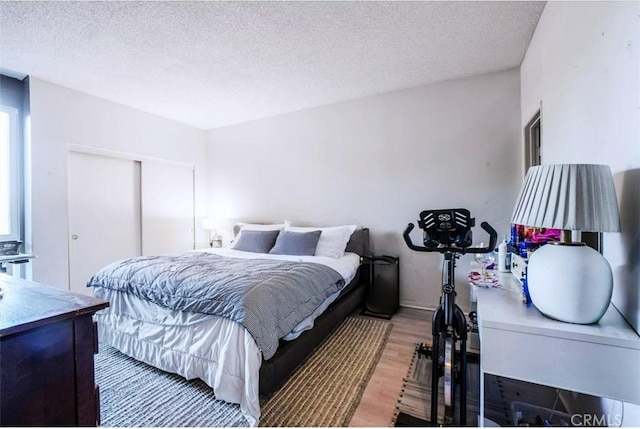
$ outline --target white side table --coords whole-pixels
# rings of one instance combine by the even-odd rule
[[[544,316],[532,305],[528,306],[522,303],[520,282],[510,273],[499,273],[503,288],[476,288],[478,321],[481,346],[480,385],[480,422],[484,422],[484,373],[492,374],[591,395],[640,404],[640,338],[612,304],[598,324],[590,325],[578,325],[555,321]]]
[[[21,253],[16,255],[0,255],[0,273],[6,273],[6,264],[11,263],[23,263],[28,261],[36,256],[32,254],[23,254]]]

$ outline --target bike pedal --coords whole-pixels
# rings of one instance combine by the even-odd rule
[[[418,354],[424,356],[428,358],[431,358],[433,353],[431,347],[422,343],[420,343],[417,347],[416,345],[416,350]]]

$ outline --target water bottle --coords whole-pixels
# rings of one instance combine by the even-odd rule
[[[505,237],[498,247],[498,270],[501,272],[510,272],[509,260],[508,262],[509,257],[508,253],[506,237]]]

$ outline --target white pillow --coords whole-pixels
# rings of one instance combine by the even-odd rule
[[[320,230],[321,234],[316,247],[315,256],[321,256],[337,258],[344,257],[345,249],[351,236],[357,227],[356,225],[350,225],[330,227],[296,227],[285,224],[284,229],[286,231],[297,232],[307,232]]]
[[[237,225],[240,226],[240,232],[244,229],[247,230],[270,231],[275,230],[280,230],[285,227],[285,223],[279,224],[255,224],[239,222]]]

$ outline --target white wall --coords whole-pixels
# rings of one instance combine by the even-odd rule
[[[399,91],[302,111],[209,131],[208,191],[211,211],[242,220],[279,221],[285,219],[317,225],[329,225],[353,223],[370,227],[374,252],[401,256],[401,305],[434,308],[439,300],[442,256],[437,255],[411,252],[403,242],[401,235],[408,222],[415,222],[420,211],[427,209],[466,207],[471,210],[478,223],[487,219],[501,234],[507,234],[513,205],[522,180],[519,81],[519,73],[516,69]],[[458,278],[465,279],[470,259],[466,258],[459,262]],[[468,290],[464,281],[459,281],[461,302],[468,301]],[[476,233],[477,241],[486,236],[478,226]],[[421,235],[414,233],[414,242],[420,242]]]
[[[34,78],[30,78],[31,125],[31,175],[32,251],[38,256],[32,263],[33,280],[66,289],[68,285],[68,212],[67,156],[69,144],[80,145],[143,156],[195,164],[195,176],[196,217],[203,216],[206,159],[207,153],[205,132],[200,130]]]
[[[542,109],[543,163],[601,163],[610,165],[615,177],[622,222],[622,233],[605,234],[604,254],[608,259],[615,274],[614,302],[627,311],[627,315],[640,331],[640,199],[638,191],[640,182],[640,2],[550,2],[544,11],[521,68],[522,84],[522,124],[526,124],[541,103]]]
[[[543,13],[521,68],[522,104],[522,126],[528,122],[538,108],[542,105],[542,138],[544,163],[599,163],[611,165],[614,175],[621,214],[622,232],[605,234],[604,252],[615,274],[613,302],[640,331],[640,47],[640,2],[548,2]],[[624,425],[640,425],[639,408],[626,405]]]

